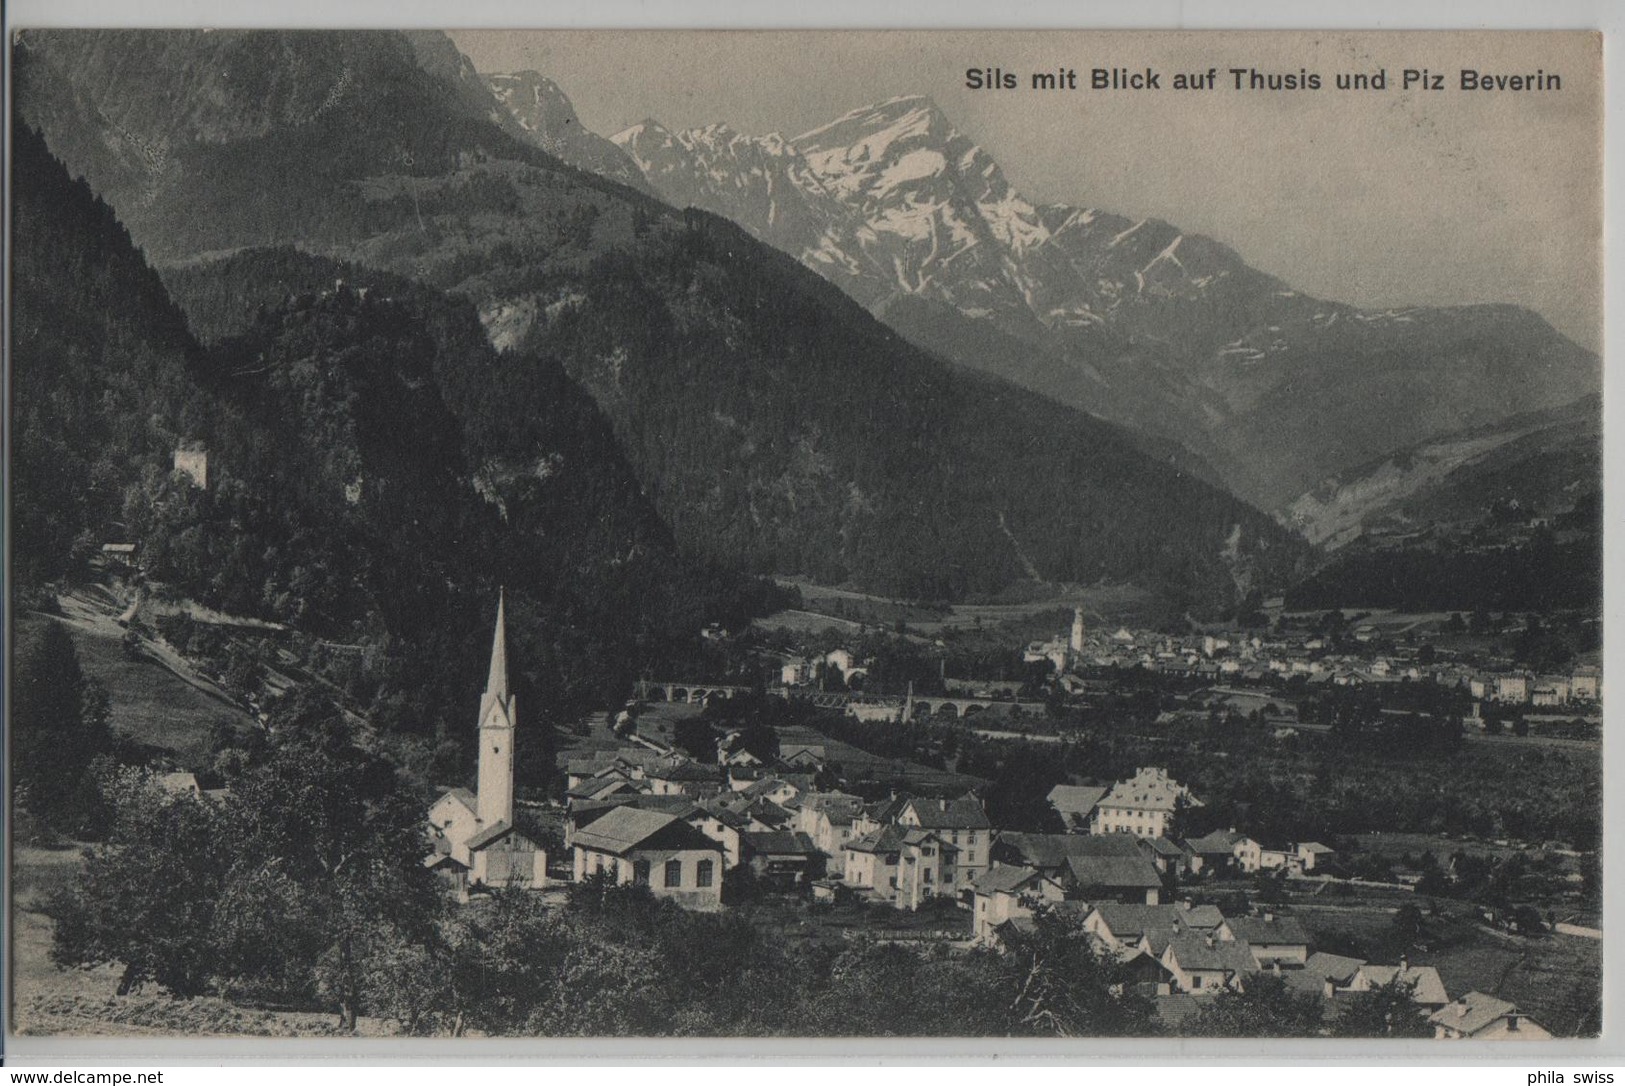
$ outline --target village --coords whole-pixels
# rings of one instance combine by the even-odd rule
[[[1089,933],[1101,951],[1123,966],[1171,1032],[1223,992],[1241,992],[1264,975],[1319,1001],[1328,1029],[1351,998],[1384,987],[1406,995],[1437,1038],[1530,1039],[1551,1034],[1516,1003],[1478,990],[1449,990],[1436,967],[1407,959],[1367,960],[1320,946],[1310,927],[1287,901],[1353,888],[1416,897],[1416,875],[1387,884],[1363,877],[1322,841],[1259,839],[1241,825],[1195,833],[1188,828],[1205,801],[1161,767],[1149,764],[1109,784],[1056,784],[1044,798],[1062,832],[1026,832],[992,822],[973,778],[895,759],[883,768],[891,782],[882,795],[843,791],[834,768],[850,773],[855,748],[806,729],[735,727],[716,735],[714,758],[696,758],[673,739],[708,704],[748,695],[726,684],[645,683],[637,700],[559,756],[566,786],[562,802],[515,801],[514,742],[525,726],[508,682],[506,636],[499,604],[489,675],[479,710],[478,786],[448,789],[428,810],[426,865],[465,903],[511,888],[547,893],[592,880],[639,887],[690,910],[717,911],[790,900],[824,912],[925,917],[924,927],[898,928],[887,920],[841,937],[900,940],[911,945],[996,949],[1043,918],[1059,919]],[[1258,640],[1233,648],[1210,635],[1197,644],[1166,638],[1142,649],[1125,629],[1091,643],[1079,612],[1067,638],[1028,646],[1027,656],[1053,662],[1063,690],[1076,669],[1131,659],[1139,666],[1261,677],[1304,663],[1305,673],[1333,681],[1449,680],[1398,654],[1364,665],[1315,659]],[[956,719],[1021,700],[984,690],[929,697],[821,699],[822,711],[882,722],[944,709]],[[765,695],[789,699],[812,678],[806,659],[783,662],[781,687]],[[1517,698],[1515,687],[1462,671],[1459,682],[1475,696]],[[856,686],[864,662],[838,650],[817,662]],[[1584,671],[1566,678],[1566,698],[1595,699],[1596,676]],[[1537,913],[1503,925],[1544,928]],[[1418,909],[1403,905],[1387,910],[1402,918]]]

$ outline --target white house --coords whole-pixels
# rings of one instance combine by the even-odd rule
[[[1436,1038],[1447,1039],[1495,1040],[1550,1040],[1551,1033],[1520,1011],[1514,1004],[1486,994],[1474,991],[1466,994],[1431,1015],[1429,1021],[1434,1025]]]
[[[934,833],[955,850],[955,873],[958,880],[949,890],[955,890],[989,867],[992,842],[991,823],[978,800],[968,795],[952,800],[916,797],[906,800],[896,818],[896,824],[906,828],[926,830]]]
[[[1126,833],[1142,836],[1166,836],[1170,831],[1176,811],[1185,806],[1198,807],[1203,805],[1184,786],[1172,780],[1164,769],[1157,767],[1141,767],[1130,780],[1117,782],[1097,804],[1091,831],[1096,834]]]
[[[724,856],[722,846],[688,823],[667,813],[620,806],[575,832],[572,842],[575,881],[580,882],[600,873],[620,883],[647,886],[656,896],[670,898],[686,908],[701,910],[720,909]]]
[[[1041,903],[1053,904],[1064,899],[1064,891],[1059,883],[1030,868],[1012,867],[996,867],[981,873],[971,884],[973,895],[972,938],[981,943],[992,943],[995,930],[1012,919],[1033,917],[1035,908]]]

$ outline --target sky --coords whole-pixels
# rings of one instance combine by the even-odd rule
[[[483,73],[535,69],[560,84],[587,128],[608,136],[649,116],[674,129],[724,122],[745,133],[793,136],[867,104],[904,94],[930,95],[960,130],[991,153],[1026,198],[1162,219],[1229,244],[1251,264],[1311,294],[1368,307],[1499,302],[1527,305],[1582,345],[1597,351],[1601,344],[1602,106],[1600,37],[1588,34],[1463,32],[1341,33],[1158,32],[490,31],[453,32],[453,39]],[[1158,72],[1159,90],[1031,90],[1030,73],[1072,68],[1083,86],[1092,68]],[[1461,68],[1506,74],[1559,73],[1561,91],[1464,91],[1457,85]],[[1321,90],[1234,90],[1231,68],[1321,76]],[[966,69],[991,67],[1015,73],[1022,90],[971,90]],[[1337,90],[1336,73],[1387,73],[1387,90]],[[1174,90],[1174,73],[1205,73],[1218,68],[1216,89]],[[1406,68],[1443,75],[1443,90],[1399,86]]]

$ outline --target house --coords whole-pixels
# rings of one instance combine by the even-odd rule
[[[968,881],[991,865],[992,824],[975,796],[966,795],[954,800],[911,797],[904,802],[896,816],[896,823],[902,827],[930,831],[955,850],[957,872]]]
[[[931,898],[956,895],[959,887],[959,864],[960,850],[935,831],[899,826],[903,831],[898,861],[895,907],[914,911]]]
[[[484,827],[464,842],[463,851],[468,858],[467,882],[470,886],[537,888],[544,886],[547,879],[545,852],[532,840],[503,820]]]
[[[1337,853],[1335,849],[1321,843],[1312,841],[1296,843],[1295,849],[1294,866],[1304,872],[1309,872],[1325,865],[1334,859]]]
[[[1162,882],[1152,862],[1143,855],[1128,856],[1074,855],[1068,855],[1066,873],[1063,880],[1070,894],[1094,903],[1109,901],[1155,905],[1159,903]]]
[[[208,489],[208,452],[201,448],[177,448],[173,451],[172,471],[181,474],[199,489]]]
[[[890,899],[894,896],[897,883],[897,869],[905,830],[895,824],[876,828],[848,842],[844,849],[844,866],[842,881],[848,886],[873,890]]]
[[[1257,961],[1245,943],[1221,940],[1212,934],[1204,935],[1192,933],[1176,935],[1170,938],[1160,960],[1171,976],[1173,991],[1199,995],[1212,995],[1226,989],[1242,989],[1244,976],[1258,971]]]
[[[704,810],[686,796],[657,796],[650,793],[633,792],[616,795],[602,800],[572,801],[563,825],[563,842],[566,848],[571,848],[575,833],[617,808],[627,806],[646,811],[654,811],[692,822],[705,814]]]
[[[1305,962],[1303,968],[1285,971],[1281,974],[1289,986],[1301,994],[1317,995],[1330,1000],[1339,992],[1347,990],[1360,970],[1366,963],[1361,959],[1317,951],[1309,956]]]
[[[202,792],[195,775],[189,772],[179,771],[159,774],[155,779],[157,786],[166,794],[172,796],[184,795],[199,796]]]
[[[1366,964],[1361,966],[1350,980],[1345,990],[1349,992],[1363,992],[1382,987],[1396,980],[1412,986],[1412,998],[1422,1012],[1431,1013],[1442,1009],[1451,1002],[1440,976],[1435,968],[1430,966],[1412,966],[1403,957],[1397,966]]]
[[[845,844],[853,837],[853,823],[862,812],[863,803],[860,797],[840,792],[813,792],[800,797],[800,804],[795,808],[792,828],[809,836],[821,852],[833,859],[841,858]]]
[[[1293,846],[1286,844],[1266,845],[1260,844],[1258,848],[1257,863],[1257,870],[1266,871],[1273,871],[1287,869],[1292,866],[1296,858],[1296,853]]]
[[[1237,846],[1246,837],[1232,829],[1215,831],[1197,838],[1187,839],[1184,843],[1192,856],[1192,872],[1206,870],[1212,872],[1223,871],[1237,866]]]
[[[1500,1040],[1550,1040],[1551,1033],[1520,1011],[1514,1004],[1486,994],[1474,991],[1466,994],[1431,1015],[1428,1020],[1435,1027],[1435,1037],[1445,1039]]]
[[[1091,830],[1095,834],[1121,833],[1142,836],[1167,836],[1172,828],[1176,813],[1186,807],[1197,807],[1203,805],[1186,788],[1168,777],[1166,770],[1156,767],[1141,767],[1131,779],[1116,783],[1098,803]]]
[[[1215,935],[1225,921],[1218,908],[1209,905],[1193,906],[1188,904],[1152,905],[1105,902],[1093,907],[1084,919],[1084,928],[1108,947],[1123,950],[1135,947],[1142,947],[1159,958],[1172,938],[1182,934]]]
[[[743,833],[740,843],[741,862],[746,863],[759,880],[781,889],[790,890],[822,877],[824,868],[824,857],[805,833],[781,831],[754,831]]]
[[[1063,784],[1053,787],[1046,798],[1060,816],[1067,830],[1076,833],[1088,833],[1092,824],[1095,810],[1108,791],[1107,787],[1070,785]]]
[[[1599,699],[1600,693],[1600,676],[1597,670],[1593,668],[1581,668],[1576,670],[1570,678],[1570,684],[1571,696],[1577,700],[1595,701]]]
[[[1053,904],[1064,899],[1064,891],[1059,883],[1033,869],[1017,867],[996,867],[983,872],[971,881],[972,901],[972,938],[981,943],[992,943],[995,932],[1001,925],[1018,917],[1031,917],[1039,903]]]
[[[1268,967],[1272,962],[1286,966],[1302,966],[1308,961],[1310,940],[1302,925],[1296,918],[1266,912],[1259,916],[1226,918],[1220,930],[1220,938],[1248,945],[1260,967]]]
[[[652,793],[659,795],[686,795],[698,798],[714,795],[723,790],[724,784],[719,767],[702,765],[684,758],[673,758],[646,768],[644,777],[650,784]]]
[[[1133,838],[1141,851],[1150,858],[1159,873],[1178,872],[1194,872],[1192,865],[1193,856],[1186,848],[1171,838],[1158,836]]]
[[[487,686],[481,698],[478,725],[478,753],[476,791],[455,788],[441,795],[428,809],[428,832],[430,852],[423,862],[452,884],[461,895],[471,886],[541,888],[546,882],[546,852],[514,826],[514,742],[517,725],[517,704],[509,689],[506,659],[504,602],[499,598]]]
[[[1528,701],[1530,684],[1528,676],[1521,674],[1498,675],[1494,679],[1494,699],[1498,701],[1520,703]]]
[[[576,831],[572,842],[575,880],[579,883],[595,875],[606,875],[618,883],[647,886],[657,897],[670,898],[688,909],[712,910],[720,907],[724,855],[722,847],[688,822],[666,813],[623,806],[610,811],[592,823]]]
[[[741,862],[743,857],[742,848],[744,835],[753,831],[751,819],[740,810],[713,801],[701,806],[686,820],[719,845],[723,849],[725,870],[730,870]]]

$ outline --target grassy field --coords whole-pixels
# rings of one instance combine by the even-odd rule
[[[1407,951],[1412,964],[1434,966],[1451,997],[1478,990],[1513,1002],[1559,1037],[1577,1034],[1588,1006],[1596,1005],[1602,972],[1600,941],[1554,934],[1529,938],[1489,929],[1474,921],[1472,907],[1449,902],[1440,916],[1426,916],[1422,940]],[[1298,903],[1293,907],[1317,945],[1325,949],[1366,957],[1379,948],[1389,949],[1371,960],[1396,960],[1401,942],[1393,937],[1394,912],[1400,900],[1367,897],[1330,904]],[[1426,898],[1415,902],[1428,913]]]
[[[1000,626],[1022,627],[1023,638],[1037,631],[1052,637],[1064,629],[1072,607],[1083,606],[1087,621],[1099,625],[1148,624],[1158,617],[1156,600],[1147,592],[1130,586],[1106,586],[1058,590],[1027,601],[925,605],[790,579],[780,579],[783,584],[794,586],[803,594],[803,609],[780,612],[757,621],[759,626],[812,634],[832,627],[844,632],[857,630],[860,625],[891,627],[901,620],[915,634],[935,636],[949,629],[967,630]],[[1026,629],[1037,616],[1058,615],[1057,622]]]
[[[227,720],[242,728],[253,724],[245,712],[226,700],[213,697],[187,683],[154,660],[127,658],[116,633],[80,623],[63,623],[73,639],[85,674],[100,683],[110,695],[110,727],[144,745],[172,752],[180,764],[193,765],[207,753],[210,730],[216,721]],[[30,627],[57,620],[32,614],[18,618],[18,637],[27,637]]]

